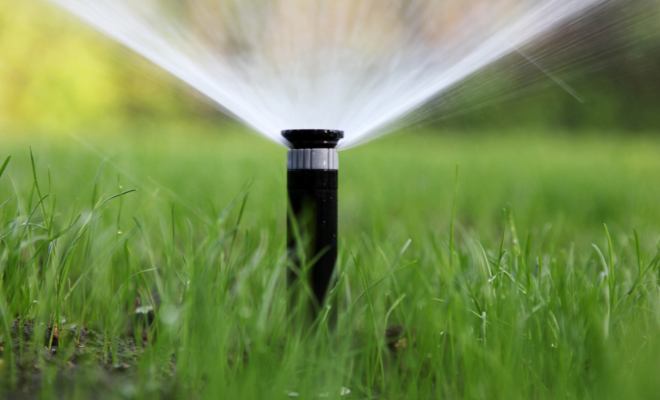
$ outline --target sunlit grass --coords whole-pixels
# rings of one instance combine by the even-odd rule
[[[130,132],[123,136],[7,137],[0,138],[0,186],[0,375],[5,395],[141,397],[173,395],[188,398],[602,398],[652,398],[659,389],[655,377],[660,351],[660,300],[658,282],[660,223],[660,142],[655,138],[553,135],[401,135],[341,155],[341,255],[332,304],[338,316],[333,328],[328,316],[311,326],[287,309],[285,277],[285,150],[244,134],[208,135],[205,128],[173,132]]]

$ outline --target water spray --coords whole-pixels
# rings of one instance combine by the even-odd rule
[[[338,154],[336,148],[338,143],[344,136],[343,131],[331,130],[288,130],[281,133],[291,146],[288,155],[288,195],[289,207],[287,231],[288,248],[291,264],[289,271],[289,280],[292,284],[306,271],[309,278],[310,287],[313,293],[314,308],[317,309],[323,302],[331,282],[337,258],[338,202]]]
[[[271,0],[267,2],[238,0],[137,1],[133,0],[50,0],[169,72],[213,101],[219,108],[273,141],[283,143],[280,131],[293,127],[320,128],[340,126],[347,131],[341,148],[355,147],[411,122],[419,122],[427,113],[414,113],[431,101],[454,89],[467,78],[504,57],[527,47],[550,32],[607,0],[311,0]]]

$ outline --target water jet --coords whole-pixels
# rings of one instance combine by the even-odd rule
[[[287,180],[289,210],[287,221],[287,245],[291,264],[289,270],[289,282],[294,283],[302,275],[308,276],[313,295],[313,308],[318,308],[323,302],[330,285],[337,258],[338,202],[338,154],[336,148],[345,133],[337,130],[327,130],[307,129],[282,131],[282,135],[290,145],[287,166],[288,171]],[[311,260],[308,264],[302,260]]]
[[[423,118],[423,108],[435,99],[441,98],[468,78],[506,56],[527,47],[562,25],[607,2],[603,0],[282,0],[257,1],[235,0],[50,0],[100,31],[138,53],[210,99],[218,108],[274,142],[287,145],[280,132],[289,128],[342,129],[347,134],[339,145],[340,150],[363,144],[394,129]]]

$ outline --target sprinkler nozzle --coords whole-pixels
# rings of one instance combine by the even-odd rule
[[[324,300],[331,282],[337,258],[338,168],[338,154],[336,148],[338,143],[344,136],[343,131],[331,130],[288,130],[281,133],[290,144],[288,156],[288,193],[289,205],[287,242],[291,264],[289,271],[289,280],[291,284],[300,277],[303,269],[308,270],[308,275],[314,296],[313,303],[313,310],[317,310]],[[304,265],[303,260],[311,260],[311,265]],[[301,250],[304,257],[300,258]]]
[[[302,130],[286,130],[282,132],[283,137],[288,141],[292,149],[306,149],[327,148],[334,149],[340,140],[344,138],[344,132],[337,130],[327,130],[306,129]]]

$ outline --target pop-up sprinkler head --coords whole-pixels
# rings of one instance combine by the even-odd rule
[[[288,219],[288,247],[291,263],[289,276],[290,282],[295,281],[304,269],[309,270],[310,285],[314,295],[314,310],[322,304],[329,287],[337,259],[338,167],[338,154],[336,148],[337,144],[344,136],[343,131],[329,130],[287,130],[282,133],[291,146],[288,155],[288,194],[290,211]],[[309,264],[304,266],[300,257],[301,250]]]

